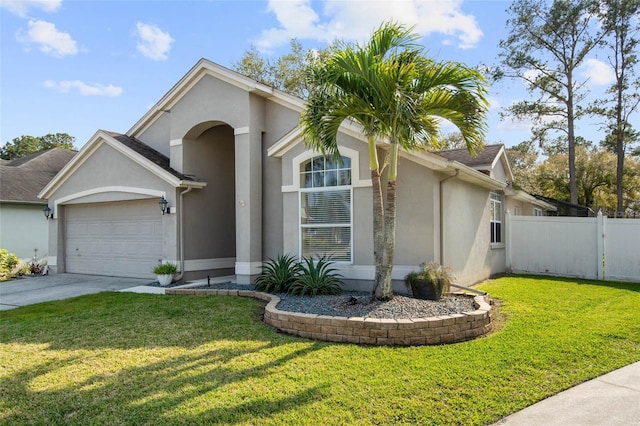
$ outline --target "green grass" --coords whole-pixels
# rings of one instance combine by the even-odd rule
[[[640,359],[640,284],[618,283],[532,277],[503,277],[480,286],[502,303],[501,316],[506,318],[503,328],[487,337],[454,345],[401,348],[373,347],[317,342],[281,334],[259,322],[258,301],[235,297],[166,296],[124,293],[103,293],[0,312],[0,423],[42,425],[134,424],[139,425],[207,424],[311,424],[315,425],[350,424],[487,424],[567,388]]]

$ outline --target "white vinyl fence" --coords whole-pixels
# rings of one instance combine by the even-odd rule
[[[600,214],[596,218],[512,216],[507,213],[506,222],[506,258],[507,268],[515,273],[532,273],[609,280],[640,281],[640,219],[610,219]]]

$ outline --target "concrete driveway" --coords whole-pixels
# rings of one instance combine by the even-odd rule
[[[146,285],[154,281],[153,279],[141,279],[72,274],[59,274],[24,278],[6,282],[0,283],[0,310],[7,310],[26,305],[48,301],[57,300],[106,291],[116,291]]]

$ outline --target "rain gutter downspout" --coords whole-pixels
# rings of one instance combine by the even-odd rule
[[[183,197],[186,193],[190,192],[194,187],[190,186],[183,191],[179,194],[178,218],[179,224],[179,236],[178,245],[179,251],[180,271],[178,275],[174,278],[176,282],[180,281],[184,275],[184,231],[183,208],[184,203],[183,201]]]
[[[448,180],[459,176],[460,170],[456,168],[455,170],[455,174],[444,178],[439,181],[439,217],[440,221],[439,232],[439,255],[440,259],[439,260],[441,265],[444,265],[444,218],[443,195],[443,184]]]

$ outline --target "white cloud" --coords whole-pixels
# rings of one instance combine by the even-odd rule
[[[150,59],[158,61],[168,59],[168,53],[174,40],[168,32],[164,32],[158,27],[154,25],[137,22],[137,35],[139,39],[137,46],[138,51],[144,56]]]
[[[383,22],[394,21],[415,27],[415,31],[425,37],[436,32],[449,37],[442,44],[453,44],[452,38],[456,38],[458,47],[466,49],[474,47],[483,35],[474,17],[463,13],[460,9],[461,0],[442,1],[436,0],[405,0],[401,1],[381,0],[365,2],[357,1],[332,1],[323,0],[321,13],[312,8],[312,0],[270,0],[267,11],[275,14],[280,26],[264,30],[256,42],[257,48],[267,51],[287,43],[293,38],[318,40],[324,42],[330,42],[337,38],[349,41],[366,41],[370,36],[371,32]]]
[[[612,84],[615,80],[615,74],[609,65],[602,61],[595,59],[586,59],[584,63],[580,68],[582,75],[595,85],[607,85]]]
[[[29,28],[25,34],[19,32],[17,36],[18,41],[26,43],[34,43],[38,45],[39,50],[47,54],[60,57],[68,55],[75,55],[78,51],[76,43],[68,33],[57,30],[54,24],[45,21],[35,20],[30,20],[28,23]]]
[[[28,17],[30,10],[35,9],[50,13],[56,12],[60,7],[62,3],[62,0],[2,0],[0,3],[0,7],[4,8],[14,14],[24,18]]]
[[[105,96],[114,97],[118,96],[123,92],[123,88],[114,85],[90,84],[85,83],[79,80],[69,80],[56,82],[48,80],[43,83],[46,88],[57,90],[61,93],[68,93],[76,89],[81,96]]]

